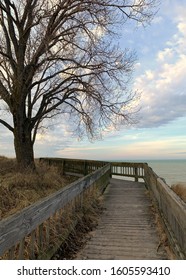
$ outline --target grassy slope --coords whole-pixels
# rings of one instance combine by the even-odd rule
[[[13,159],[9,159],[5,157],[0,156],[0,219],[6,218],[8,216],[13,214],[27,206],[48,195],[60,189],[70,183],[76,180],[78,178],[71,176],[61,176],[61,175],[57,167],[53,166],[49,166],[43,163],[36,162],[37,172],[33,173],[31,170],[27,170],[23,173],[19,172],[16,166],[16,161]]]

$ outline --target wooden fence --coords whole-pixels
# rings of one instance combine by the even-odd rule
[[[186,259],[186,205],[181,198],[175,194],[173,190],[166,184],[164,180],[157,175],[147,164],[144,164],[144,169],[145,173],[144,179],[146,184],[152,195],[151,196],[156,203],[162,218],[167,235],[169,240],[172,245],[171,246],[175,253],[178,259]]]
[[[73,229],[83,211],[79,211],[83,207],[84,201],[91,193],[94,189],[101,191],[105,188],[109,181],[110,177],[110,164],[105,165],[92,173],[78,180],[59,191],[24,209],[20,212],[0,222],[0,255],[2,259],[50,259],[51,257],[69,233],[69,228]]]
[[[139,178],[145,179],[144,178],[144,165],[143,163],[139,163],[123,162],[112,162],[111,165],[111,171],[112,175],[116,175],[130,177],[135,178],[136,183],[137,182]]]
[[[103,166],[109,162],[102,161],[88,160],[77,159],[55,158],[40,158],[40,161],[43,161],[48,163],[49,164],[55,165],[59,167],[63,174],[75,174],[81,176],[87,175]],[[119,162],[110,162],[111,166],[111,175],[116,175],[134,178],[136,182],[139,178],[144,179],[144,163]]]
[[[76,159],[58,158],[40,158],[40,162],[41,161],[47,162],[50,166],[50,164],[58,166],[63,174],[70,174],[84,176],[91,173],[96,170],[102,167],[109,162],[100,161],[88,160]]]

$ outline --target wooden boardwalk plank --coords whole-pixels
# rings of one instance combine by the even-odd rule
[[[151,202],[146,194],[146,190],[144,184],[140,183],[115,179],[111,179],[110,185],[106,191],[104,201],[105,210],[95,231],[91,233],[92,236],[83,249],[77,254],[76,259],[150,259],[148,260],[157,259],[167,259],[167,255],[163,248],[158,246],[160,241],[157,232],[152,212],[150,210]]]

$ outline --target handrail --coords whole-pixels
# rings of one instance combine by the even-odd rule
[[[172,245],[172,248],[178,259],[186,259],[186,205],[181,198],[177,195],[175,193],[166,183],[163,179],[158,176],[146,163],[144,166],[145,175],[144,178],[147,186],[151,193],[151,196],[155,201],[162,218],[167,235],[169,240]]]
[[[40,158],[40,161],[44,161],[50,164],[54,164],[62,168],[64,174],[86,175],[92,172],[108,163],[108,162],[103,161],[89,160],[80,159],[58,158]],[[112,175],[116,175],[130,177],[135,178],[135,182],[136,181],[140,178],[144,179],[144,163],[118,162],[110,162],[111,164],[111,173]]]
[[[136,183],[137,182],[139,178],[145,179],[144,178],[144,163],[140,163],[122,162],[111,162],[111,171],[112,175],[117,175],[122,176],[131,177],[135,178]]]
[[[90,174],[70,184],[61,190],[39,201],[8,218],[1,221],[0,224],[0,257],[5,253],[5,251],[9,250],[9,259],[14,254],[13,251],[18,250],[19,252],[19,259],[22,259],[24,256],[25,245],[27,236],[30,235],[29,242],[31,248],[28,250],[32,253],[28,253],[28,258],[35,258],[34,247],[43,247],[43,239],[49,245],[50,233],[51,229],[49,229],[50,219],[55,220],[57,215],[58,219],[63,219],[63,213],[62,209],[69,205],[69,203],[73,203],[73,207],[80,208],[81,203],[86,191],[96,187],[101,191],[108,184],[110,176],[110,164],[107,164]],[[19,243],[18,249],[13,247],[18,243]]]
[[[85,176],[85,175],[89,174],[94,171],[101,167],[102,167],[108,163],[109,162],[93,160],[78,159],[60,158],[40,158],[40,161],[47,162],[45,163],[52,164],[58,166],[63,174],[73,174]]]

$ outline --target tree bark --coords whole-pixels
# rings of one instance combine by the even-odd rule
[[[24,169],[28,168],[35,169],[34,154],[33,144],[31,131],[24,122],[22,123],[18,122],[20,123],[16,123],[16,125],[14,129],[14,142],[16,157],[19,168],[24,170]]]

